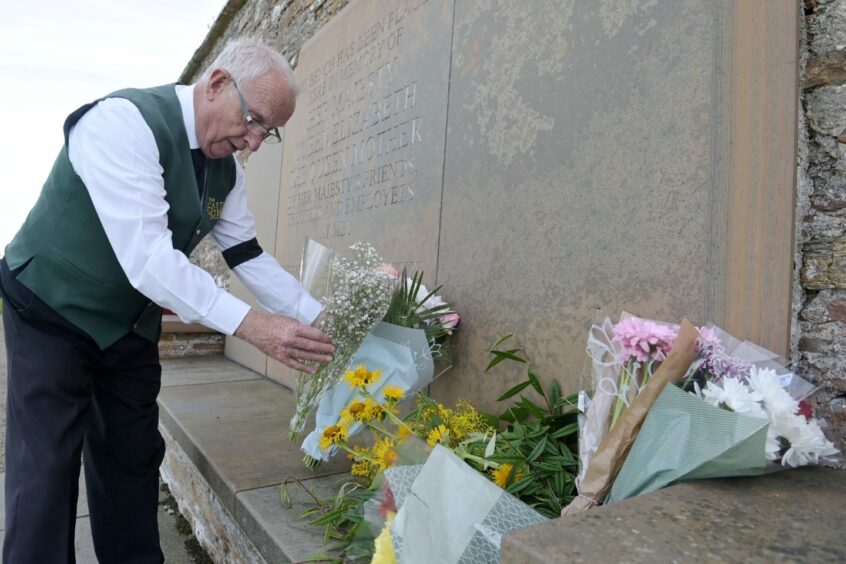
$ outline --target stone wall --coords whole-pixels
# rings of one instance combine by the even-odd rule
[[[797,299],[798,318],[794,322],[794,359],[799,373],[823,387],[816,397],[817,408],[830,424],[829,435],[842,451],[846,451],[846,0],[804,0],[803,5],[806,15],[802,58],[805,63],[802,92],[803,114],[800,118],[800,153],[797,213],[797,265],[799,269]]]
[[[163,332],[159,344],[160,360],[167,360],[180,358],[214,356],[223,354],[225,345],[225,338],[223,334],[210,330],[206,332]]]

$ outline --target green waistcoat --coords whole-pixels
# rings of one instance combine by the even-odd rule
[[[162,309],[131,286],[110,245],[84,183],[74,171],[67,154],[68,133],[73,125],[100,100],[77,109],[64,123],[65,144],[56,160],[39,197],[20,230],[6,249],[6,259],[10,269],[22,269],[16,278],[60,315],[92,337],[102,350],[128,333],[134,332],[153,342],[158,338]],[[207,161],[207,186],[201,202],[181,110],[173,83],[155,88],[119,90],[106,98],[125,98],[136,106],[153,133],[160,157],[168,210],[168,226],[173,236],[173,247],[187,256],[211,229],[219,216],[220,207],[235,184],[235,163],[232,157]]]

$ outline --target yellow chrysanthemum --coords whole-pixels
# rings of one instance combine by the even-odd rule
[[[367,414],[368,420],[384,421],[387,412],[389,411],[395,414],[399,411],[394,407],[387,404],[381,404],[368,400]]]
[[[371,563],[374,564],[397,564],[397,559],[393,545],[391,533],[391,526],[397,513],[390,512],[388,515],[384,528],[374,542],[375,551]]]
[[[499,469],[492,470],[492,475],[495,483],[502,488],[506,488],[510,484],[515,482],[522,478],[523,472],[522,468],[515,472],[511,480],[508,479],[512,472],[513,465],[508,463],[503,463]]]
[[[385,399],[391,402],[398,402],[402,400],[405,396],[405,392],[402,388],[398,386],[391,385],[387,386],[383,389],[383,392]]]
[[[375,443],[373,447],[373,453],[379,465],[379,469],[383,470],[394,465],[398,457],[397,451],[394,448],[395,444],[393,440],[389,438],[383,438]]]
[[[321,450],[327,450],[332,446],[346,439],[348,435],[347,428],[342,424],[331,426],[325,428],[319,442]]]
[[[352,388],[365,388],[369,385],[378,381],[381,375],[382,370],[370,371],[367,370],[364,364],[359,364],[355,370],[347,370],[344,376],[344,378]]]
[[[445,425],[441,424],[434,428],[429,431],[426,438],[427,443],[431,446],[434,446],[439,443],[449,444],[449,432]]]
[[[405,425],[399,425],[396,429],[396,434],[400,441],[404,441],[406,439],[411,435],[412,431]]]
[[[360,400],[361,399],[355,399],[348,404],[345,408],[341,410],[340,414],[342,422],[349,424],[353,422],[362,422],[370,420],[370,414],[368,408],[368,403]]]

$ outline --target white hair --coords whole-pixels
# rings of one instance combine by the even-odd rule
[[[281,71],[286,78],[286,82],[296,98],[299,91],[291,66],[284,56],[261,42],[251,39],[244,38],[230,41],[203,74],[201,79],[207,79],[215,68],[224,70],[240,85],[244,85],[272,71]]]

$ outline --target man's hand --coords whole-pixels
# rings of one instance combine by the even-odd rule
[[[286,365],[297,370],[310,373],[316,373],[316,367],[304,365],[303,361],[316,361],[322,363],[330,361],[335,350],[329,337],[317,328],[302,324],[290,317],[262,312],[252,309],[235,332],[235,336],[247,341],[265,353]]]

